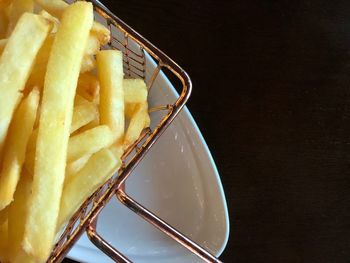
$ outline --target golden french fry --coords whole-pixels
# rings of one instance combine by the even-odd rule
[[[71,176],[72,176],[81,170],[88,161],[90,159],[91,155],[92,154],[88,154],[75,161],[68,163],[66,167],[65,177],[65,181],[70,180]]]
[[[97,108],[93,103],[86,103],[84,104],[78,105],[74,107],[73,117],[71,126],[70,133],[74,133],[74,132],[92,121],[98,117],[98,113]]]
[[[124,149],[128,147],[136,141],[139,137],[143,129],[149,126],[150,124],[150,118],[148,112],[148,107],[147,103],[143,103],[145,104],[139,104],[137,105],[133,116],[130,120],[130,122],[125,135],[124,142]]]
[[[98,115],[97,118],[96,118],[92,121],[86,125],[82,127],[74,133],[74,135],[83,133],[87,131],[95,128],[99,126],[100,126],[99,117]]]
[[[112,50],[104,50],[97,53],[97,62],[98,74],[100,82],[100,120],[101,124],[108,125],[112,131],[114,137],[114,141],[119,142],[123,139],[125,123],[124,110],[124,101],[123,78],[123,56],[120,51]]]
[[[61,18],[62,15],[65,10],[68,6],[68,4],[62,0],[35,0],[36,3],[45,10],[52,15],[58,18]]]
[[[78,94],[87,100],[96,103],[94,104],[99,104],[100,96],[99,98],[100,86],[98,79],[95,75],[93,75],[90,73],[83,73],[85,74],[81,74],[78,82],[77,93]]]
[[[100,46],[107,45],[105,44],[109,43],[111,35],[110,30],[103,25],[97,22],[94,22],[91,32],[93,35],[97,37],[100,43]]]
[[[27,82],[27,86],[31,87],[36,85],[39,86],[43,86],[49,58],[53,42],[54,42],[55,34],[50,34],[45,41],[37,56],[34,66],[28,81]],[[95,66],[95,60],[93,56],[97,53],[100,47],[96,37],[92,37],[90,33],[85,50],[80,70],[82,73],[92,70]],[[88,75],[92,74],[87,73],[81,76]],[[94,85],[91,82],[90,86]],[[1,49],[1,42],[0,44],[0,51]]]
[[[68,6],[68,4],[62,0],[35,0],[36,3],[49,13],[54,16],[60,19],[64,11]],[[108,43],[110,39],[110,31],[106,27],[101,24],[97,22],[94,22],[91,31],[98,36],[99,42],[100,40],[101,45],[104,45]]]
[[[41,10],[39,14],[51,22],[53,26],[52,25],[51,33],[57,33],[57,32],[60,22],[57,18],[53,16],[49,13],[44,10]]]
[[[22,244],[25,251],[33,256],[38,261],[46,261],[52,248],[56,232],[56,227],[64,179],[69,135],[72,117],[75,92],[84,51],[93,22],[93,8],[91,3],[85,2],[76,2],[66,8],[62,16],[61,23],[54,41],[48,63],[42,100],[38,137],[37,141],[32,192],[25,228],[24,240]]]
[[[7,35],[10,36],[17,23],[19,19],[23,14],[27,12],[32,13],[34,8],[34,4],[33,0],[13,0],[12,4],[10,8],[8,28],[7,29]]]
[[[49,31],[49,23],[43,18],[37,15],[26,13],[21,17],[16,26],[7,43],[4,51],[0,59],[0,143],[0,155],[3,148],[9,125],[14,111],[21,97],[21,92],[24,88],[37,53],[44,41]],[[30,32],[31,38],[27,37]]]
[[[137,103],[142,103],[147,101],[148,92],[147,87],[143,79],[124,79],[123,81],[124,95],[124,99],[126,104]]]
[[[81,69],[81,73],[89,72],[95,68],[95,64],[96,64],[94,56],[100,49],[100,43],[98,39],[94,34],[90,34],[89,39],[86,46],[85,51],[84,60],[83,58]]]
[[[112,176],[112,172],[116,170],[121,163],[120,160],[116,159],[109,149],[103,149],[93,155],[82,169],[76,174],[70,178],[70,180],[65,181],[64,189],[63,191],[57,228],[59,230],[63,224],[69,220],[69,219],[84,201],[96,190]]]
[[[0,0],[0,9],[2,10],[9,6],[13,0]]]
[[[123,145],[117,144],[113,144],[113,145],[109,147],[109,149],[117,159],[121,159],[122,156],[124,152],[124,150],[122,146]]]
[[[25,158],[26,149],[29,138],[32,133],[33,128],[36,117],[40,96],[39,91],[35,88],[28,96],[28,97],[24,99],[15,113],[9,130],[9,134],[4,152],[4,158],[0,178],[0,210],[4,209],[7,206],[13,201],[13,197],[18,183]]]
[[[12,262],[20,262],[15,258],[22,254],[23,254],[21,244],[23,240],[24,235],[25,221],[28,211],[29,205],[29,199],[31,194],[32,182],[32,177],[26,173],[22,173],[14,198],[14,202],[9,206],[8,223],[8,243],[11,244],[8,248],[9,248],[9,256]],[[24,262],[29,262],[27,261],[21,261]]]
[[[67,161],[70,162],[77,160],[86,155],[95,153],[103,148],[109,147],[113,142],[113,136],[111,131],[108,126],[102,125],[91,129],[79,134],[74,136],[69,139],[68,151],[67,156]]]
[[[42,87],[44,83],[45,75],[47,67],[48,60],[50,55],[52,46],[55,38],[55,34],[50,34],[46,39],[38,53],[34,64],[33,69],[27,82],[27,87],[38,86],[38,87]]]

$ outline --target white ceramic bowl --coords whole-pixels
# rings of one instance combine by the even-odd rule
[[[227,207],[224,193],[218,172],[209,150],[198,128],[189,111],[185,108],[150,151],[128,180],[126,186],[127,192],[136,200],[186,235],[216,255],[219,256],[225,248],[229,233],[229,223]],[[107,206],[100,215],[98,225],[98,232],[115,247],[133,261],[145,263],[152,262],[201,262],[201,260],[153,227],[114,199]],[[84,234],[71,251],[67,257],[83,262],[99,263],[114,262],[97,249]],[[161,72],[155,82],[150,94],[150,107],[173,103],[179,95],[165,75]],[[156,66],[154,62],[147,54],[146,59],[147,79]],[[153,116],[152,125],[156,124],[161,116]]]

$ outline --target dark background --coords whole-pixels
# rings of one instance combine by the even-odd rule
[[[180,64],[191,75],[194,86],[193,94],[188,105],[207,141],[222,177],[230,212],[231,230],[229,243],[221,258],[225,262],[350,262],[350,43],[350,1],[253,1],[249,0],[219,1],[200,0],[130,1],[105,1],[106,5],[120,17]]]

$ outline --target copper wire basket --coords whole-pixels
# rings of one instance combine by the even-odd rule
[[[97,0],[91,0],[94,6],[95,18],[98,21],[105,24],[111,31],[111,42],[104,48],[109,49],[117,49],[122,51],[124,55],[124,72],[126,77],[133,78],[144,78],[150,90],[161,71],[165,69],[181,82],[181,91],[179,97],[172,104],[162,105],[150,109],[151,119],[154,112],[162,111],[163,113],[161,120],[153,129],[148,128],[143,131],[139,139],[124,154],[122,158],[123,164],[113,177],[101,187],[89,198],[84,203],[71,219],[49,257],[48,262],[61,262],[83,233],[86,232],[92,243],[112,259],[117,262],[131,262],[128,258],[113,247],[98,234],[97,229],[97,222],[99,214],[110,200],[115,196],[123,204],[142,218],[207,262],[220,262],[217,258],[200,246],[191,240],[154,214],[128,195],[125,190],[125,183],[131,173],[157,140],[171,123],[181,110],[189,98],[192,87],[191,80],[185,71],[166,55],[116,16]],[[147,65],[145,56],[151,56],[157,65],[150,76],[147,80],[146,75]],[[73,1],[66,0],[68,3]]]

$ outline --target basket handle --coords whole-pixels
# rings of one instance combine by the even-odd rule
[[[187,237],[170,225],[148,210],[136,201],[126,194],[123,187],[116,192],[116,196],[120,202],[126,206],[131,210],[151,224],[164,233],[169,236],[183,246],[206,262],[215,263],[222,263],[222,262],[202,247]],[[97,233],[97,221],[98,217],[97,216],[92,219],[87,229],[87,234],[91,242],[112,259],[117,262],[126,263],[133,263],[120,252],[113,247],[106,241]]]

